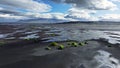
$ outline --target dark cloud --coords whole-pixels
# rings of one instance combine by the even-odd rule
[[[116,9],[117,7],[116,3],[115,5],[111,0],[51,0],[58,3],[62,3],[71,4],[74,6],[72,7],[81,8],[88,9],[101,10],[107,10]]]
[[[28,11],[37,12],[47,12],[51,10],[51,6],[47,4],[40,2],[39,2],[32,0],[0,0],[0,5],[2,5],[14,8],[23,9]]]
[[[0,13],[6,14],[10,14],[19,15],[22,13],[19,12],[7,10],[0,10]]]

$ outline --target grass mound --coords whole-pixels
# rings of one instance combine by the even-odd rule
[[[78,47],[78,43],[76,42],[72,42],[71,45],[73,47]]]
[[[73,47],[83,46],[89,43],[86,41],[80,42],[76,42],[70,41],[72,42],[67,42],[67,45],[65,46],[62,44],[60,44],[56,42],[51,42],[50,45],[45,49],[50,50],[51,48],[50,49],[51,46],[59,49],[60,50],[62,50],[66,48]]]
[[[47,50],[51,50],[53,48],[49,47],[44,48]]]
[[[84,42],[80,42],[79,44],[80,46],[84,46],[86,44]]]
[[[58,43],[57,42],[54,42],[50,43],[50,46],[58,46]]]
[[[58,48],[59,50],[63,50],[65,48],[64,45],[60,44],[62,45],[59,45]]]

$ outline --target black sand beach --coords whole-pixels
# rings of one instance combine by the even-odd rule
[[[64,39],[61,34],[58,34],[62,31],[60,30],[55,30],[55,28],[59,28],[57,29],[63,28],[69,32],[74,29],[74,30],[79,29],[81,33],[85,31],[91,30],[108,31],[107,33],[110,34],[110,31],[116,31],[119,32],[119,26],[115,25],[109,25],[110,26],[106,27],[108,25],[96,25],[78,24],[80,26],[77,26],[77,24],[69,24],[69,26],[66,24],[54,24],[45,26],[45,24],[43,25],[35,25],[27,24],[13,25],[9,25],[3,24],[5,25],[0,25],[0,36],[1,34],[0,42],[2,42],[1,46],[0,47],[0,68],[119,68],[120,66],[120,62],[119,64],[120,58],[120,54],[119,56],[120,49],[120,45],[119,43],[115,43],[113,44],[108,41],[108,38],[107,40],[103,38],[95,39],[97,38],[90,39],[92,38],[87,39],[87,44],[83,45],[85,46],[71,47],[67,47],[62,50],[59,50],[55,47],[50,47],[53,49],[49,50],[46,50],[45,48],[50,45],[51,42],[56,42],[59,44],[63,44],[64,46],[68,46],[68,42],[69,42],[72,40],[77,42],[86,41],[84,39],[80,41],[80,40],[75,40],[74,37],[77,38],[73,35],[78,35],[78,31],[77,33],[71,32],[71,34],[67,33],[69,34],[66,35],[73,38],[68,38],[65,34]],[[33,35],[31,36],[35,38],[30,39],[31,37],[28,37],[28,35],[30,35],[32,34],[36,34],[38,35]],[[79,38],[79,37],[82,39],[82,37],[81,36],[76,36]],[[88,26],[90,27],[85,28],[83,27]],[[6,35],[4,38],[3,34]],[[116,26],[115,28],[110,28],[113,27]],[[8,28],[3,28],[3,27],[7,27]],[[59,42],[59,38],[61,38],[60,40]],[[53,37],[55,37],[54,38],[50,38]],[[23,25],[22,27],[20,26]],[[72,28],[67,28],[70,27]],[[99,34],[94,34],[97,35]]]

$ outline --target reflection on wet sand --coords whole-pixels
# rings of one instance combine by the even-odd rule
[[[7,46],[1,46],[0,49],[0,68],[120,68],[120,57],[119,53],[120,51],[119,47],[120,41],[120,32],[118,27],[116,27],[115,26],[119,26],[118,25],[112,26],[108,26],[110,27],[106,29],[106,25],[99,26],[99,25],[92,27],[92,25],[83,25],[83,26],[79,24],[67,25],[62,25],[62,26],[57,24],[55,25],[28,25],[28,24],[21,27],[21,25],[8,25],[7,24],[7,29],[6,27],[4,31],[0,26],[0,41],[3,45],[3,43],[9,43],[5,45]],[[50,42],[57,42],[60,44],[67,45],[68,42],[66,42],[71,40],[79,42],[86,40],[87,40],[87,44],[85,46],[73,47],[69,47],[62,50],[59,50],[54,47],[50,50],[45,50],[45,47],[49,46]],[[6,25],[2,25],[2,27],[5,26],[6,26]],[[114,30],[110,28],[112,28],[114,27]],[[87,26],[85,29],[84,26]]]

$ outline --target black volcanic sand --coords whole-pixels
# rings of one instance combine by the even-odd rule
[[[119,55],[120,49],[120,45],[118,44],[114,44],[116,45],[111,44],[106,41],[101,40],[103,39],[95,40],[88,40],[88,44],[84,45],[86,46],[70,47],[66,48],[62,50],[58,50],[58,49],[54,47],[53,46],[51,50],[47,50],[45,49],[48,45],[49,47],[50,42],[46,43],[42,41],[46,41],[45,40],[41,40],[41,38],[38,38],[37,41],[31,40],[20,40],[16,39],[8,40],[0,39],[0,41],[4,41],[7,43],[1,46],[0,47],[0,68],[97,68],[93,66],[95,66],[98,64],[96,63],[91,64],[93,60],[95,55],[96,55],[99,50],[103,50],[108,52],[112,54],[111,56],[112,56],[117,59],[120,60],[120,53]],[[8,33],[12,32],[16,30],[20,30],[24,29],[24,26],[20,27],[20,26],[16,28],[16,25],[13,25],[9,27],[9,25],[0,25],[0,29],[1,33]],[[47,36],[45,34],[44,36],[44,31],[48,31],[48,29],[43,29],[43,30],[40,34],[41,37]],[[62,44],[66,46],[67,46],[67,42],[65,41],[61,41],[63,42],[59,42],[57,43]],[[111,62],[111,63],[116,64],[115,62]],[[107,67],[105,68],[110,68],[111,67]],[[6,28],[3,27],[6,26]],[[17,34],[16,37],[18,36]],[[104,68],[106,67],[102,67]],[[20,35],[21,37],[21,34]]]
[[[111,53],[114,57],[120,60],[120,54],[119,56],[120,48],[120,47],[115,45],[110,44],[105,41],[99,40],[90,40],[89,39],[88,44],[84,45],[86,46],[72,47],[66,48],[63,50],[59,50],[55,48],[53,48],[50,50],[45,50],[45,46],[46,47],[51,43],[46,43],[40,42],[35,44],[29,45],[26,44],[26,46],[22,45],[24,46],[14,47],[16,46],[6,47],[8,46],[2,47],[0,49],[0,68],[85,68],[85,66],[84,65],[86,61],[90,61],[94,59],[92,58],[97,54],[95,53],[99,50],[104,50]],[[67,42],[59,42],[57,43],[67,45]],[[90,66],[89,68],[91,68]]]

